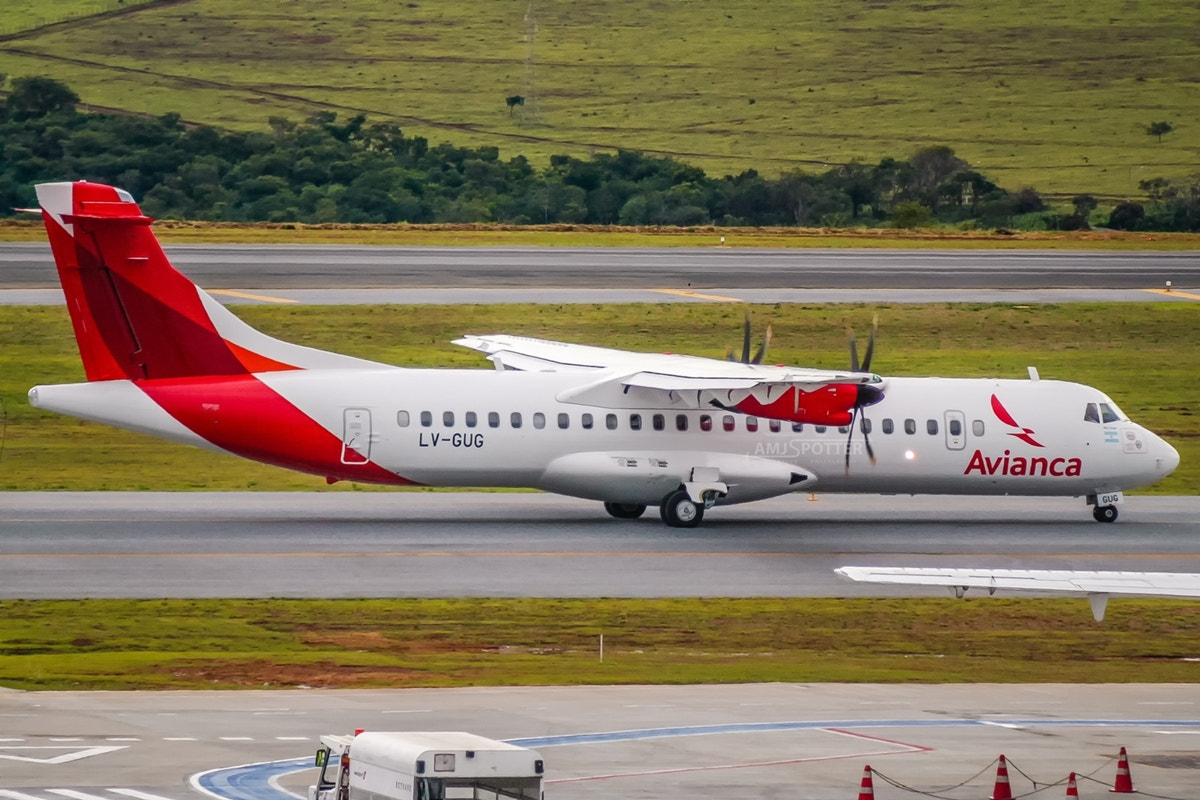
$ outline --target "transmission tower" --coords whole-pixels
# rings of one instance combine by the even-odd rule
[[[526,25],[525,40],[527,46],[525,62],[523,118],[533,124],[540,124],[540,112],[538,102],[536,72],[536,53],[535,49],[537,26],[534,5],[534,0],[529,1],[524,20]]]

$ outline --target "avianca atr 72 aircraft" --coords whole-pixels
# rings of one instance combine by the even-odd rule
[[[88,382],[37,386],[28,395],[36,407],[340,480],[402,485],[531,487],[603,502],[612,517],[634,518],[656,505],[666,525],[691,528],[714,505],[748,502],[796,491],[1085,496],[1098,521],[1114,521],[1123,490],[1152,483],[1174,471],[1180,456],[1166,441],[1127,418],[1105,394],[1086,385],[1048,380],[1023,380],[878,377],[857,365],[845,372],[761,365],[746,352],[741,363],[669,354],[644,354],[502,335],[466,336],[457,343],[485,352],[497,370],[405,369],[278,341],[249,327],[171,266],[132,196],[108,185],[76,182],[39,184],[37,193]]]

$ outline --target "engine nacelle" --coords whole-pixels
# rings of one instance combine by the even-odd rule
[[[863,384],[829,384],[809,393],[794,387],[787,389],[777,398],[765,404],[752,395],[728,406],[748,415],[791,422],[835,426],[845,426],[850,424],[855,406],[870,406],[883,398],[883,392],[875,386]]]

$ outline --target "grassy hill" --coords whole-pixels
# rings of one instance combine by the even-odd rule
[[[8,0],[0,5],[0,63],[9,75],[45,74],[68,82],[88,104],[143,113],[180,112],[186,120],[232,127],[264,127],[271,116],[301,119],[320,109],[394,120],[409,133],[464,144],[496,144],[505,158],[522,152],[539,164],[554,152],[581,155],[619,147],[671,154],[718,175],[754,167],[764,173],[895,155],[903,157],[928,144],[948,144],[983,173],[1010,189],[1030,185],[1052,194],[1137,195],[1139,179],[1193,173],[1200,162],[1200,62],[1193,33],[1200,27],[1200,6],[1178,0],[1149,4],[1110,0],[1013,0],[1007,3],[789,0],[656,2],[541,0],[285,0],[261,5],[232,0]],[[1160,140],[1144,131],[1151,121],[1170,121],[1176,128]],[[523,95],[526,103],[510,110],[505,99]]]

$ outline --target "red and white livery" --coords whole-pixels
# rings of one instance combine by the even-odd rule
[[[530,487],[601,501],[615,518],[634,518],[655,505],[668,525],[691,527],[714,505],[748,502],[796,491],[1084,496],[1100,521],[1113,521],[1123,491],[1162,479],[1178,466],[1178,453],[1158,436],[1128,419],[1106,395],[1086,385],[1048,380],[1029,380],[910,378],[733,362],[679,355],[636,353],[504,335],[469,335],[457,342],[485,353],[496,370],[406,369],[282,342],[250,328],[170,265],[140,208],[126,192],[105,185],[79,182],[38,185],[38,196],[88,382],[33,387],[29,399],[37,407],[339,480],[399,485]]]

